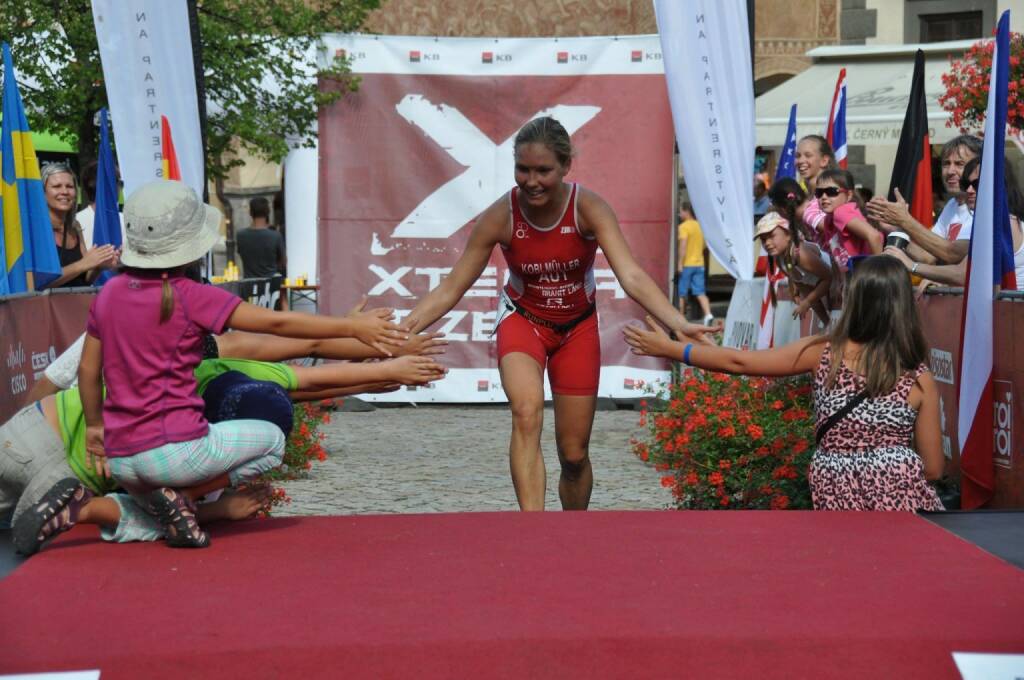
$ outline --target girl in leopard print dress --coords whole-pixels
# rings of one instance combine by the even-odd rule
[[[805,338],[785,346],[763,351],[745,351],[673,340],[648,316],[649,331],[629,325],[623,333],[635,353],[683,360],[687,364],[714,371],[746,375],[785,376],[809,373],[814,376],[814,402],[820,441],[812,459],[809,477],[815,510],[940,510],[944,508],[928,481],[940,478],[943,468],[938,391],[927,365],[927,346],[923,336],[909,276],[899,260],[885,255],[867,258],[857,266],[847,288],[842,316],[830,335]],[[856,405],[841,417],[834,419],[850,402]],[[824,432],[829,420],[836,421]]]

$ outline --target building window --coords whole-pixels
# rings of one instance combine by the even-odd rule
[[[983,12],[978,10],[973,12],[964,12],[923,15],[919,16],[921,28],[920,42],[925,43],[960,40],[982,38]]]

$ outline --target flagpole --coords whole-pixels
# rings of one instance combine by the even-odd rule
[[[202,196],[204,203],[209,203],[209,194],[207,164],[207,117],[205,87],[205,77],[203,65],[203,54],[197,4],[197,0],[187,0],[187,9],[192,48],[194,71],[201,142],[203,180],[202,185]],[[211,277],[213,273],[213,252],[211,249],[204,258],[204,262],[207,276]],[[233,249],[233,240],[229,232],[228,244],[229,250]]]

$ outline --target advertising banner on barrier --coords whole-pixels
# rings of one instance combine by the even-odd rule
[[[322,111],[319,120],[320,177],[319,269],[322,312],[340,315],[368,294],[370,307],[394,307],[402,317],[451,270],[468,238],[474,218],[513,187],[513,140],[519,128],[535,116],[553,115],[568,129],[577,153],[567,179],[595,191],[611,204],[637,262],[668,290],[673,196],[673,133],[657,36],[555,39],[455,39],[406,37],[326,36],[327,55],[346,55],[361,80],[359,92]],[[496,248],[485,272],[451,313],[433,326],[451,341],[444,362],[453,370],[432,389],[379,395],[385,401],[503,402],[492,335],[498,292],[508,276],[505,261]],[[642,309],[627,298],[600,250],[594,267],[602,349],[601,396],[641,397],[641,385],[667,376],[665,362],[634,357],[621,339],[622,326],[643,316]]]
[[[89,309],[94,292],[37,295],[0,299],[0,350],[3,359],[0,363],[0,423],[5,422],[24,405],[25,397],[50,363],[74,341],[85,329]]]

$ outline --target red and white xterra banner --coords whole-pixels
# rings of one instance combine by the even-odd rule
[[[570,132],[577,154],[567,178],[602,195],[614,209],[634,256],[654,279],[668,288],[670,246],[674,231],[672,208],[674,138],[658,37],[543,39],[461,39],[327,35],[325,56],[346,55],[361,80],[359,92],[322,111],[319,120],[319,272],[321,313],[343,314],[365,294],[371,307],[395,307],[403,317],[448,274],[460,255],[478,214],[513,186],[513,139],[522,125],[541,114],[555,116]],[[405,390],[379,397],[393,401],[485,402],[505,400],[498,373],[493,332],[498,292],[508,276],[501,250],[496,248],[484,273],[453,310],[431,328],[445,333],[451,344],[443,360],[451,369],[449,376],[431,389]],[[640,397],[644,385],[667,377],[666,362],[633,357],[622,340],[621,327],[644,316],[641,308],[627,298],[600,250],[594,269],[602,347],[601,396]],[[322,80],[322,88],[339,86]]]

